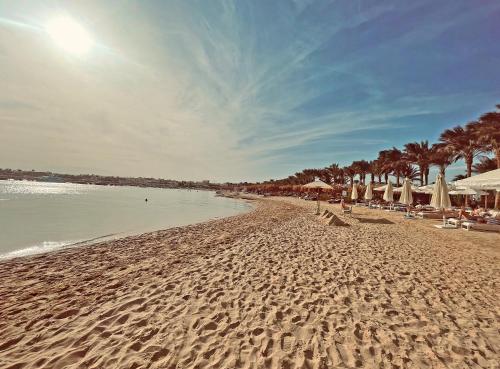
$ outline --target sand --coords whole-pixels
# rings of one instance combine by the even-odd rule
[[[407,221],[399,214],[355,208],[353,217],[341,215],[338,206],[329,207],[347,226],[326,225],[313,215],[314,203],[289,199],[256,200],[256,210],[243,215],[37,256],[15,259],[0,263],[0,368],[390,368],[499,368],[499,300],[500,238],[498,234],[435,229],[431,221]]]

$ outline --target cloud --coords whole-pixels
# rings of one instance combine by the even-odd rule
[[[186,179],[253,180],[284,176],[301,169],[300,165],[317,166],[335,161],[347,162],[376,155],[377,150],[435,134],[434,129],[448,123],[446,117],[471,114],[480,100],[486,105],[499,90],[493,86],[485,90],[471,81],[469,90],[456,88],[456,82],[445,80],[441,70],[453,59],[454,51],[443,50],[440,39],[469,21],[481,19],[484,28],[499,6],[477,10],[463,2],[441,5],[436,13],[432,13],[432,1],[402,7],[399,2],[278,1],[274,2],[207,2],[173,1],[168,3],[149,1],[135,3],[90,1],[60,5],[54,1],[13,3],[0,1],[0,6],[5,10],[0,21],[0,76],[4,87],[0,91],[0,130],[5,143],[0,148],[0,166]],[[57,49],[43,31],[44,22],[62,11],[73,16],[91,32],[98,45],[89,55],[77,59]],[[440,65],[423,70],[407,62],[415,44],[421,52],[416,58],[427,65]],[[496,58],[500,56],[499,48],[489,47],[489,54]],[[458,18],[446,17],[446,10],[452,10]]]

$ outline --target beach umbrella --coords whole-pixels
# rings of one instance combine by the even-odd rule
[[[385,185],[376,187],[372,190],[377,191],[385,191],[388,185],[387,184]]]
[[[369,208],[371,205],[371,201],[373,198],[373,183],[371,182],[369,182],[365,190],[364,199],[369,201]]]
[[[444,209],[451,207],[451,203],[448,191],[448,187],[446,183],[443,175],[439,173],[437,176],[434,186],[433,193],[431,199],[430,205],[435,208],[443,211],[443,227],[446,222],[444,213]]]
[[[354,182],[351,195],[351,199],[356,201],[358,199],[358,195],[357,184],[355,183]]]
[[[472,189],[473,188],[461,188],[450,191],[449,190],[449,195],[471,195],[484,196],[488,195],[488,193],[484,191]]]
[[[466,178],[462,180],[459,180],[454,183],[457,187],[462,188],[462,187],[469,188],[491,190],[495,190],[500,191],[500,169],[496,169],[494,170]]]
[[[485,196],[485,208],[487,208],[488,192],[477,190],[470,188],[457,188],[457,189],[450,191],[449,190],[449,195],[461,195],[466,196],[470,195],[477,196]]]
[[[412,184],[411,181],[409,181],[410,185],[410,191],[413,192],[418,193],[422,193],[423,191],[418,187]],[[394,190],[392,190],[396,193],[401,193],[403,191],[404,183],[403,186],[394,188]]]
[[[500,203],[500,168],[490,171],[457,181],[454,184],[458,187],[463,187],[476,189],[491,190],[496,190],[495,207],[498,207]]]
[[[370,201],[373,197],[373,185],[371,182],[367,185],[364,197],[365,200],[369,200]]]
[[[431,184],[429,185],[427,185],[418,187],[418,191],[421,193],[428,194],[432,194],[433,192],[433,187],[435,187]]]
[[[312,189],[316,189],[318,194],[317,201],[317,216],[320,212],[320,204],[319,195],[322,189],[332,189],[334,188],[330,185],[322,181],[317,178],[315,178],[315,180],[305,185],[303,185],[303,188]]]
[[[448,191],[448,187],[442,174],[438,174],[434,186],[430,204],[433,207],[437,209],[443,209],[451,207],[451,203]]]
[[[404,183],[401,189],[401,193],[399,201],[401,203],[407,205],[407,216],[409,216],[409,207],[413,202],[412,192],[412,188],[410,180],[407,178],[405,178]]]
[[[391,182],[389,182],[386,186],[383,196],[383,200],[384,200],[387,202],[391,203],[394,201],[393,196],[393,188]]]

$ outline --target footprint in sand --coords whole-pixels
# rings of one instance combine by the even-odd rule
[[[295,339],[292,335],[291,333],[285,333],[282,335],[281,342],[281,347],[282,351],[287,352],[291,352],[293,351],[293,347],[295,343]]]

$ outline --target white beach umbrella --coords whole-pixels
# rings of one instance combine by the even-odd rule
[[[355,183],[354,182],[351,195],[351,199],[356,201],[358,199],[358,195],[357,184]]]
[[[368,185],[367,185],[365,193],[364,198],[365,199],[370,201],[373,197],[373,185],[370,181]]]
[[[453,183],[458,187],[464,187],[469,188],[491,190],[495,190],[500,191],[500,169],[496,169],[491,171],[460,180]]]
[[[408,180],[410,184],[410,188],[411,192],[420,193],[424,192],[418,187],[412,184],[411,181]],[[403,186],[394,188],[394,192],[397,193],[401,193],[403,191],[404,185],[403,183]]]
[[[385,185],[379,186],[374,188],[373,190],[376,191],[385,191],[388,185],[387,184]]]
[[[410,180],[407,178],[405,178],[403,186],[401,188],[401,195],[399,201],[399,202],[404,204],[407,205],[411,205],[413,202],[412,192],[412,188]]]
[[[444,209],[451,207],[451,202],[448,191],[448,187],[446,183],[443,175],[439,173],[436,178],[430,204],[433,208],[440,209],[443,211],[443,227],[446,227],[446,219],[444,213]]]
[[[309,189],[317,189],[318,194],[317,201],[317,211],[316,215],[320,213],[320,206],[319,193],[320,193],[322,189],[332,189],[334,188],[330,185],[322,181],[317,178],[312,182],[308,183],[302,187]]]
[[[448,187],[442,174],[438,174],[434,186],[430,204],[433,207],[437,209],[443,209],[451,207],[451,203],[448,191]]]
[[[427,185],[418,187],[419,192],[422,193],[428,194],[432,194],[433,192],[434,185],[430,184],[431,185]]]
[[[390,181],[386,186],[383,196],[383,200],[387,201],[392,203],[394,201],[393,196],[393,187]]]
[[[466,178],[462,180],[457,181],[454,183],[457,187],[461,188],[463,187],[468,188],[488,190],[496,190],[495,204],[496,208],[500,202],[500,169],[496,169],[491,171]]]
[[[488,193],[484,191],[472,189],[473,188],[461,188],[450,191],[449,190],[449,195],[471,195],[484,196],[488,195]]]

